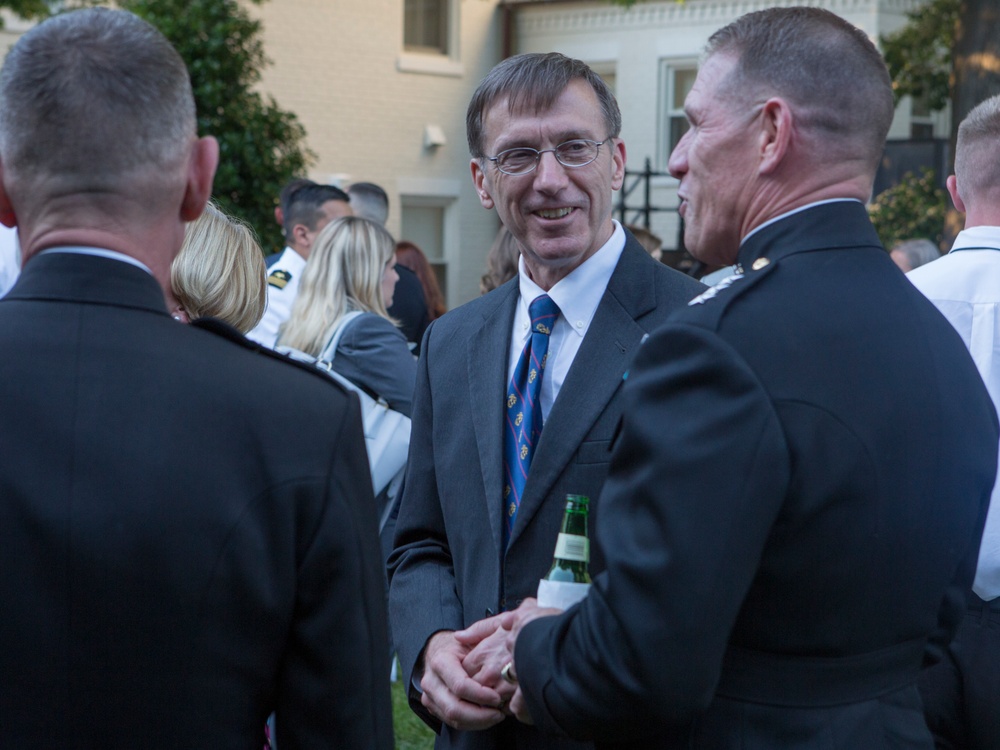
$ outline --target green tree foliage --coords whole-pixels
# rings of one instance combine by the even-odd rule
[[[123,0],[120,5],[151,22],[172,42],[189,68],[197,107],[199,133],[216,136],[220,145],[220,164],[215,178],[213,198],[227,212],[242,218],[258,231],[265,254],[284,246],[280,230],[275,222],[273,212],[280,189],[292,177],[301,175],[313,156],[304,145],[305,131],[294,114],[280,109],[272,97],[264,97],[252,87],[260,80],[261,70],[268,63],[260,37],[261,27],[236,0]]]
[[[0,9],[5,9],[10,11],[24,19],[40,19],[49,15],[51,11],[52,0],[0,0]],[[0,28],[3,28],[3,19],[0,17]]]
[[[960,0],[931,0],[908,14],[908,23],[897,32],[884,36],[880,40],[884,56],[893,80],[894,92],[897,102],[904,96],[925,97],[931,109],[937,110],[944,107],[950,96],[951,55],[960,9]]]
[[[919,238],[928,238],[940,246],[944,232],[948,201],[945,191],[936,185],[934,171],[925,168],[919,176],[907,172],[898,184],[884,191],[876,197],[869,207],[869,215],[883,244],[888,250],[900,241]]]

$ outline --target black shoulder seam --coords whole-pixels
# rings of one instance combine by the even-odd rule
[[[348,390],[334,379],[326,375],[313,365],[295,360],[266,346],[247,338],[236,329],[225,322],[216,318],[208,317],[203,317],[192,321],[190,325],[222,338],[245,349],[253,351],[258,354],[281,362],[317,377],[339,389],[343,393],[347,394]]]

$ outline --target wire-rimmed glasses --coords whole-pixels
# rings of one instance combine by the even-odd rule
[[[587,139],[573,139],[562,143],[553,148],[539,150],[528,147],[518,147],[505,150],[495,156],[486,158],[495,164],[499,171],[512,176],[523,175],[534,171],[543,153],[552,152],[559,163],[567,168],[579,168],[587,165],[598,159],[600,147],[612,138],[608,137],[602,141],[595,141]]]

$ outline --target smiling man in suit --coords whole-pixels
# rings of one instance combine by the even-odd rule
[[[0,304],[0,598],[7,604],[0,643],[0,721],[3,744],[19,747],[208,748],[261,747],[267,715],[275,711],[281,747],[392,748],[392,735],[381,558],[358,404],[322,374],[260,349],[220,322],[185,325],[169,317],[163,296],[188,223],[200,215],[210,194],[219,150],[213,137],[197,137],[194,98],[185,64],[163,35],[131,13],[97,8],[57,15],[26,33],[6,56],[0,76],[0,222],[18,228],[25,260],[19,280]],[[274,393],[282,393],[282,412],[275,414]]]
[[[483,207],[495,210],[522,247],[518,278],[434,322],[424,337],[415,399],[410,458],[390,565],[392,626],[414,709],[441,731],[437,747],[477,748],[579,747],[577,743],[549,738],[505,718],[496,686],[502,665],[491,660],[488,648],[472,653],[458,644],[452,633],[489,614],[512,608],[533,594],[551,562],[566,493],[598,496],[607,471],[610,443],[621,412],[620,393],[631,359],[646,335],[704,287],[655,261],[612,217],[612,193],[622,185],[626,155],[617,103],[604,81],[584,64],[555,53],[509,58],[493,69],[475,92],[466,116],[473,182]],[[596,556],[591,569],[600,570],[603,562]],[[600,508],[591,519],[600,526]]]

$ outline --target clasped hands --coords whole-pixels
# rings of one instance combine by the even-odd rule
[[[481,620],[464,630],[438,632],[428,640],[424,653],[424,671],[421,681],[422,703],[432,714],[451,727],[462,730],[482,730],[497,725],[509,714],[528,724],[533,723],[518,685],[503,675],[504,667],[512,662],[516,639],[524,625],[538,617],[558,614],[562,610],[539,607],[535,599],[529,598],[516,610]]]

